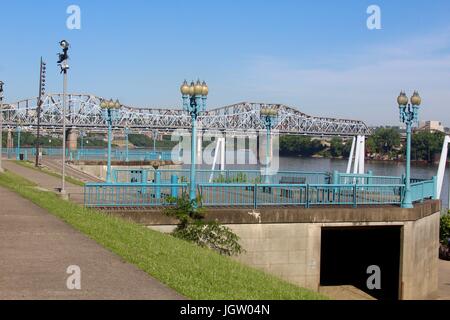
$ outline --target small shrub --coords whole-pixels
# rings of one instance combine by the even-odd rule
[[[204,222],[203,208],[198,208],[196,204],[200,203],[200,199],[191,201],[186,194],[179,198],[169,198],[167,201],[174,206],[165,207],[164,213],[168,216],[178,219],[180,223],[172,234],[175,237],[195,243],[200,246],[214,250],[223,255],[231,256],[241,254],[243,250],[239,243],[239,237],[233,233],[231,229],[221,225],[217,222]]]
[[[450,214],[447,214],[441,217],[440,226],[440,239],[442,244],[447,245],[450,238]]]
[[[223,255],[229,256],[238,255],[243,251],[239,243],[239,237],[228,228],[216,222],[209,222],[197,221],[183,228],[178,227],[173,233],[173,236],[189,241],[193,242],[200,246],[214,250]]]

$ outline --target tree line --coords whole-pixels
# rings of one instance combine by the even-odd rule
[[[341,158],[348,158],[351,150],[352,140],[350,139],[333,138],[329,143],[324,143],[319,140],[304,136],[282,136],[280,139],[280,155],[285,156],[295,156],[308,157],[315,156]],[[398,129],[392,128],[379,128],[366,140],[366,152],[369,157],[374,159],[393,160],[403,159],[406,152],[406,142],[401,140],[401,135]],[[411,155],[413,160],[432,162],[441,152],[445,134],[441,132],[435,132],[415,131],[412,136],[412,142]]]

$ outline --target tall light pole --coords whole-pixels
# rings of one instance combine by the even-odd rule
[[[108,149],[107,168],[107,172],[106,183],[112,183],[111,162],[112,140],[112,126],[114,121],[121,106],[120,102],[117,99],[115,103],[112,99],[108,101],[103,99],[100,105],[103,111],[103,118],[107,121],[108,127]]]
[[[406,176],[404,197],[402,203],[402,208],[413,208],[412,198],[411,191],[411,154],[412,126],[419,121],[418,112],[422,101],[419,93],[415,91],[409,102],[409,100],[405,93],[406,92],[401,92],[397,100],[399,106],[400,116],[400,121],[406,125],[407,140],[406,157]]]
[[[272,130],[276,124],[278,116],[278,112],[276,109],[272,108],[265,107],[260,110],[260,116],[265,126],[266,130],[266,156],[265,179],[265,183],[268,184],[270,183],[269,174],[270,152],[271,142],[271,134]]]
[[[129,163],[129,129],[128,124],[125,128],[126,147],[126,149],[125,162]]]
[[[62,154],[62,176],[61,195],[66,196],[65,183],[65,172],[66,150],[66,106],[67,84],[67,74],[69,69],[68,60],[69,59],[68,52],[70,45],[66,40],[62,40],[59,44],[63,52],[59,54],[58,66],[60,66],[63,77],[63,94],[62,113],[63,131]]]
[[[43,103],[42,98],[44,97],[45,93],[46,71],[46,65],[41,56],[40,65],[40,75],[39,90],[39,94],[37,104],[37,129],[36,148],[36,152],[35,167],[39,167],[40,145],[40,122],[42,103]]]
[[[0,173],[3,173],[4,171],[3,167],[2,166],[3,148],[2,149],[3,143],[3,96],[4,88],[3,90],[4,84],[4,82],[0,80]]]
[[[156,140],[158,137],[158,132],[157,130],[153,130],[152,132],[153,146],[153,151],[156,157]]]
[[[185,80],[180,89],[182,94],[183,104],[183,109],[191,114],[192,127],[191,150],[191,160],[190,183],[190,189],[189,196],[192,203],[196,206],[196,174],[197,152],[197,120],[200,113],[206,111],[206,102],[209,91],[206,82],[201,83],[199,79],[197,83],[191,82],[190,86]]]
[[[16,160],[19,161],[20,159],[21,140],[21,121],[19,120],[17,124],[16,130],[17,136],[16,153]]]

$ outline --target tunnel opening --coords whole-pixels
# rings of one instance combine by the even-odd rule
[[[400,272],[401,250],[401,227],[350,227],[346,228],[323,228],[321,239],[321,269],[320,282],[321,286],[336,286],[351,285],[379,300],[398,300],[400,297]],[[369,288],[368,283],[369,277],[372,284],[374,279],[370,277],[376,273],[367,269],[372,266],[379,267],[379,271],[381,288]]]

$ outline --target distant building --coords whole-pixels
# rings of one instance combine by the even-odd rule
[[[445,132],[445,128],[444,127],[440,121],[422,121],[419,123],[419,127],[418,129],[419,131],[434,132]]]

